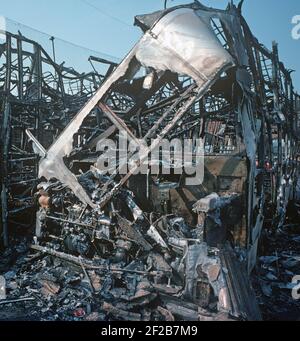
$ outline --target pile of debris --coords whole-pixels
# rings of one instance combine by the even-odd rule
[[[271,232],[266,235],[265,245],[269,248],[265,252],[266,256],[260,257],[257,267],[256,273],[253,277],[253,284],[256,290],[261,310],[265,320],[299,320],[300,316],[300,301],[293,298],[293,289],[295,289],[297,284],[293,279],[300,274],[300,249],[299,224],[294,225],[287,225],[280,229],[276,230],[276,234]]]
[[[255,310],[255,303],[249,310],[249,305],[237,304],[232,295],[229,275],[234,271],[237,276],[246,274],[229,244],[220,248],[209,246],[203,239],[203,226],[199,225],[195,227],[188,225],[183,218],[172,215],[145,214],[136,204],[132,193],[124,187],[112,201],[111,205],[102,212],[84,206],[67,187],[57,182],[51,182],[39,185],[39,202],[43,206],[40,211],[40,235],[34,238],[35,243],[29,248],[38,253],[24,254],[12,270],[4,274],[9,301],[0,302],[6,305],[26,302],[26,310],[35,305],[33,316],[27,318],[47,320],[84,320],[185,321],[257,319],[260,313]],[[79,181],[84,188],[92,194],[95,203],[102,187],[107,179],[98,170],[94,169],[80,176]],[[195,210],[212,211],[218,203],[216,195],[212,198],[203,199],[195,205]],[[251,293],[242,294],[244,300],[251,301]]]
[[[14,318],[20,319],[39,320],[49,321],[56,320],[78,321],[83,320],[93,321],[120,320],[147,321],[151,320],[160,321],[191,320],[196,321],[204,319],[217,319],[217,308],[216,303],[210,305],[210,311],[201,308],[197,305],[190,302],[182,300],[184,287],[171,284],[162,284],[165,276],[162,271],[145,271],[145,266],[139,262],[134,262],[121,269],[113,265],[106,265],[90,267],[82,260],[82,267],[67,266],[65,261],[39,253],[29,258],[25,258],[15,269],[3,274],[6,281],[7,299],[0,302],[8,310],[2,310],[1,319],[8,318],[7,311],[11,314],[15,313]],[[153,253],[148,256],[147,261],[162,263],[153,265],[153,269],[160,269],[166,264],[161,256]],[[220,268],[216,265],[209,271],[215,276],[220,272]]]

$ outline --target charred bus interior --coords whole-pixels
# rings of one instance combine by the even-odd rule
[[[193,3],[138,17],[134,22],[145,34],[120,64],[93,57],[89,60],[106,70],[100,74],[95,67],[91,73],[81,74],[63,64],[57,64],[39,44],[19,34],[6,33],[6,42],[0,46],[1,140],[1,226],[3,254],[17,245],[13,242],[21,236],[27,236],[26,251],[16,272],[21,279],[12,294],[52,301],[50,308],[41,307],[43,319],[88,318],[120,320],[201,320],[261,320],[262,316],[251,284],[250,277],[264,251],[264,235],[284,228],[291,203],[297,203],[299,162],[299,128],[300,100],[293,86],[291,74],[280,61],[276,42],[269,51],[255,38],[242,15],[242,7],[230,4],[226,10],[209,9],[197,1]],[[183,144],[187,139],[191,141],[190,160],[192,166],[197,149],[196,140],[203,141],[203,181],[195,186],[189,167],[177,163],[178,157],[170,144],[171,157],[158,159],[156,165],[146,165],[147,174],[137,174],[148,158],[165,139]],[[125,135],[136,148],[129,153],[133,160],[130,166],[107,159],[101,143],[108,138],[116,142],[115,155],[121,155],[120,136]],[[109,168],[116,170],[107,174]]]

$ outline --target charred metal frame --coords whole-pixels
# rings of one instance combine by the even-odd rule
[[[245,314],[252,319],[258,318],[259,313],[254,305],[248,309],[247,303],[252,300],[251,292],[246,289],[240,297],[236,290],[242,292],[241,282],[253,269],[257,260],[258,248],[263,226],[283,225],[288,204],[295,196],[299,169],[299,97],[294,90],[290,73],[280,61],[276,42],[271,51],[261,45],[253,35],[241,13],[242,3],[237,7],[231,3],[225,11],[208,8],[196,1],[192,4],[180,6],[156,13],[136,17],[136,24],[146,33],[119,65],[91,57],[90,60],[110,65],[104,77],[95,73],[80,75],[73,70],[54,63],[41,46],[23,37],[9,34],[2,53],[6,61],[0,72],[2,86],[1,137],[3,141],[1,156],[3,160],[1,173],[2,195],[2,223],[4,246],[9,242],[7,194],[14,194],[14,203],[19,193],[14,187],[47,179],[38,187],[41,207],[37,217],[37,235],[42,241],[52,239],[58,241],[75,226],[92,234],[94,239],[103,239],[103,233],[114,219],[122,232],[144,252],[152,250],[148,237],[164,250],[169,248],[159,232],[161,220],[173,213],[183,217],[191,225],[197,226],[199,239],[188,250],[186,258],[191,271],[196,268],[195,255],[207,255],[207,247],[219,248],[218,259],[206,259],[212,267],[224,266],[230,270],[225,278],[226,286],[219,293],[219,302],[223,308],[237,316]],[[163,138],[203,138],[205,143],[205,174],[202,186],[183,185],[182,178],[189,178],[186,174],[172,181],[160,175],[149,175],[140,180],[134,174]],[[100,170],[95,167],[101,153],[97,148],[98,142],[109,137],[116,139],[121,132],[126,132],[130,140],[135,142],[141,156],[124,177],[118,173],[124,164],[118,164],[116,172],[106,180]],[[64,208],[50,207],[51,195],[57,196],[57,191],[67,189],[76,199],[67,213]],[[10,163],[31,161],[32,175],[24,181],[13,180]],[[80,180],[80,173],[87,183],[91,175],[99,181],[95,196],[88,192]],[[23,135],[17,146],[11,135],[16,133],[16,127],[9,128],[9,121],[21,123]],[[245,251],[245,270],[237,262],[231,247],[237,247]],[[113,204],[122,198],[133,219],[121,215]],[[43,232],[49,222],[58,224],[62,235],[53,236]],[[37,155],[28,152],[28,137],[40,157],[37,175]],[[22,42],[34,45],[33,53],[22,53]],[[43,73],[43,63],[47,63],[55,70],[48,77]],[[186,284],[184,296],[192,298],[194,289],[189,287],[192,282]],[[54,254],[54,250],[36,244],[33,249]],[[66,80],[79,82],[77,90],[66,84]],[[91,214],[92,222],[81,222],[87,212]],[[71,258],[78,263],[77,258],[56,252],[57,257]],[[12,48],[11,39],[17,40],[17,51]],[[154,212],[163,216],[156,221],[152,220]],[[28,68],[24,64],[27,57],[32,61]],[[142,182],[147,194],[138,190]],[[17,65],[11,57],[17,53]],[[67,117],[61,118],[60,112],[68,113]],[[30,81],[23,81],[28,73]],[[44,137],[50,126],[50,135]],[[85,235],[80,242],[86,243]],[[132,191],[138,204],[134,203]],[[232,274],[239,273],[237,279]]]
[[[208,9],[198,2],[191,5],[177,7],[149,16],[136,17],[136,23],[145,31],[145,35],[76,116],[47,152],[47,156],[40,163],[40,175],[49,179],[60,173],[59,180],[68,185],[82,202],[93,208],[97,206],[92,201],[64,163],[63,158],[71,153],[74,146],[73,137],[89,114],[96,108],[100,108],[118,130],[125,130],[132,138],[143,136],[143,127],[147,127],[148,134],[143,137],[147,143],[149,137],[157,137],[157,141],[166,136],[182,137],[188,135],[205,137],[208,165],[211,158],[221,156],[231,160],[240,160],[245,166],[247,170],[239,176],[223,173],[215,174],[219,182],[229,181],[229,189],[233,190],[231,184],[239,179],[245,184],[239,187],[239,192],[243,197],[245,212],[245,224],[240,224],[245,236],[242,244],[248,251],[248,270],[252,269],[256,261],[257,249],[264,221],[264,212],[266,205],[274,205],[273,212],[282,224],[288,202],[292,197],[297,179],[298,131],[298,116],[294,107],[296,96],[293,87],[290,73],[279,60],[277,45],[273,43],[273,51],[269,51],[258,42],[251,32],[241,13],[241,9],[230,4],[226,11]],[[201,70],[191,66],[196,61],[185,62],[181,56],[159,38],[160,34],[164,35],[164,22],[171,26],[174,14],[190,16],[191,20],[198,16],[203,20],[201,29],[208,30],[206,34],[214,34],[223,47],[223,52],[217,51],[224,59],[217,68],[213,77],[205,75],[206,69]],[[124,177],[113,188],[107,189],[118,173],[104,187],[100,207],[105,207],[121,187],[125,185],[143,160],[138,161],[135,168]],[[148,70],[148,75],[144,78],[131,78],[144,65]],[[123,103],[114,101],[114,96],[123,94]],[[171,54],[179,64],[174,66],[168,58]],[[183,122],[184,129],[180,131],[175,126],[179,121]],[[161,54],[160,58],[169,66],[161,65],[155,54]],[[154,146],[144,150],[144,158],[150,153]],[[152,83],[149,89],[142,86],[150,79]],[[164,48],[164,52],[160,50],[157,39]],[[142,95],[136,96],[138,88]],[[189,76],[181,78],[180,73]],[[155,120],[155,116],[159,114],[160,118]],[[132,84],[127,83],[134,79]]]
[[[48,148],[55,139],[62,131],[82,105],[94,94],[95,90],[112,71],[116,67],[115,63],[91,56],[89,61],[108,65],[108,70],[105,76],[98,74],[96,70],[87,74],[81,74],[63,65],[58,65],[38,43],[27,38],[20,34],[12,34],[8,32],[2,32],[6,38],[6,42],[1,45],[0,50],[1,65],[0,69],[1,143],[0,151],[1,159],[1,169],[0,173],[1,183],[1,240],[6,247],[9,242],[9,231],[14,225],[23,226],[32,224],[32,219],[25,222],[22,215],[32,216],[32,208],[34,211],[34,202],[32,196],[32,190],[38,182],[38,156],[32,152],[31,140],[35,138],[41,142],[41,146]],[[91,119],[92,125],[97,125],[97,117]]]

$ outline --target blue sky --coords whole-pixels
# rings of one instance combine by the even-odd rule
[[[1,0],[0,14],[16,21],[52,35],[72,42],[122,59],[140,36],[140,30],[133,26],[133,19],[135,15],[152,12],[163,8],[163,0],[24,0]],[[300,93],[300,40],[292,40],[291,30],[293,26],[291,22],[293,16],[300,15],[300,0],[245,0],[243,12],[253,32],[263,44],[271,48],[273,39],[279,43],[280,55],[287,68],[298,70],[294,75],[295,86]],[[224,0],[201,0],[206,5],[218,8],[225,8],[228,2]],[[175,5],[192,2],[192,0],[168,0],[169,5]],[[97,6],[98,10],[91,6]]]

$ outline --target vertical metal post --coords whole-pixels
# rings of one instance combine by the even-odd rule
[[[54,40],[55,42],[55,37],[52,36],[50,39],[50,40],[52,43],[52,48],[53,56],[53,60],[56,64],[56,56],[55,47]]]
[[[35,136],[36,136],[38,140],[40,140],[41,134],[41,115],[40,104],[42,97],[42,66],[41,49],[39,45],[34,45],[35,62],[34,66],[33,77],[34,83],[36,87],[36,94],[35,98],[37,101],[37,115],[35,127],[36,133],[35,131]]]
[[[8,247],[9,243],[8,222],[8,188],[9,184],[8,179],[9,166],[8,168],[9,156],[10,132],[10,105],[9,101],[11,81],[11,36],[8,34],[6,34],[6,67],[5,90],[5,99],[3,109],[2,123],[1,130],[1,141],[2,139],[1,147],[2,153],[1,157],[2,161],[1,174],[1,201],[2,215],[1,217],[3,233],[3,241],[4,247]]]
[[[273,42],[273,61],[272,59],[273,65],[273,70],[272,68],[273,74],[273,82],[274,102],[274,108],[275,110],[279,110],[280,105],[279,100],[279,63],[278,50],[278,46],[276,42]]]
[[[23,63],[22,42],[22,38],[20,37],[18,38],[17,39],[17,45],[18,63],[18,91],[19,99],[22,100],[23,100],[23,87],[24,83],[23,78]]]

